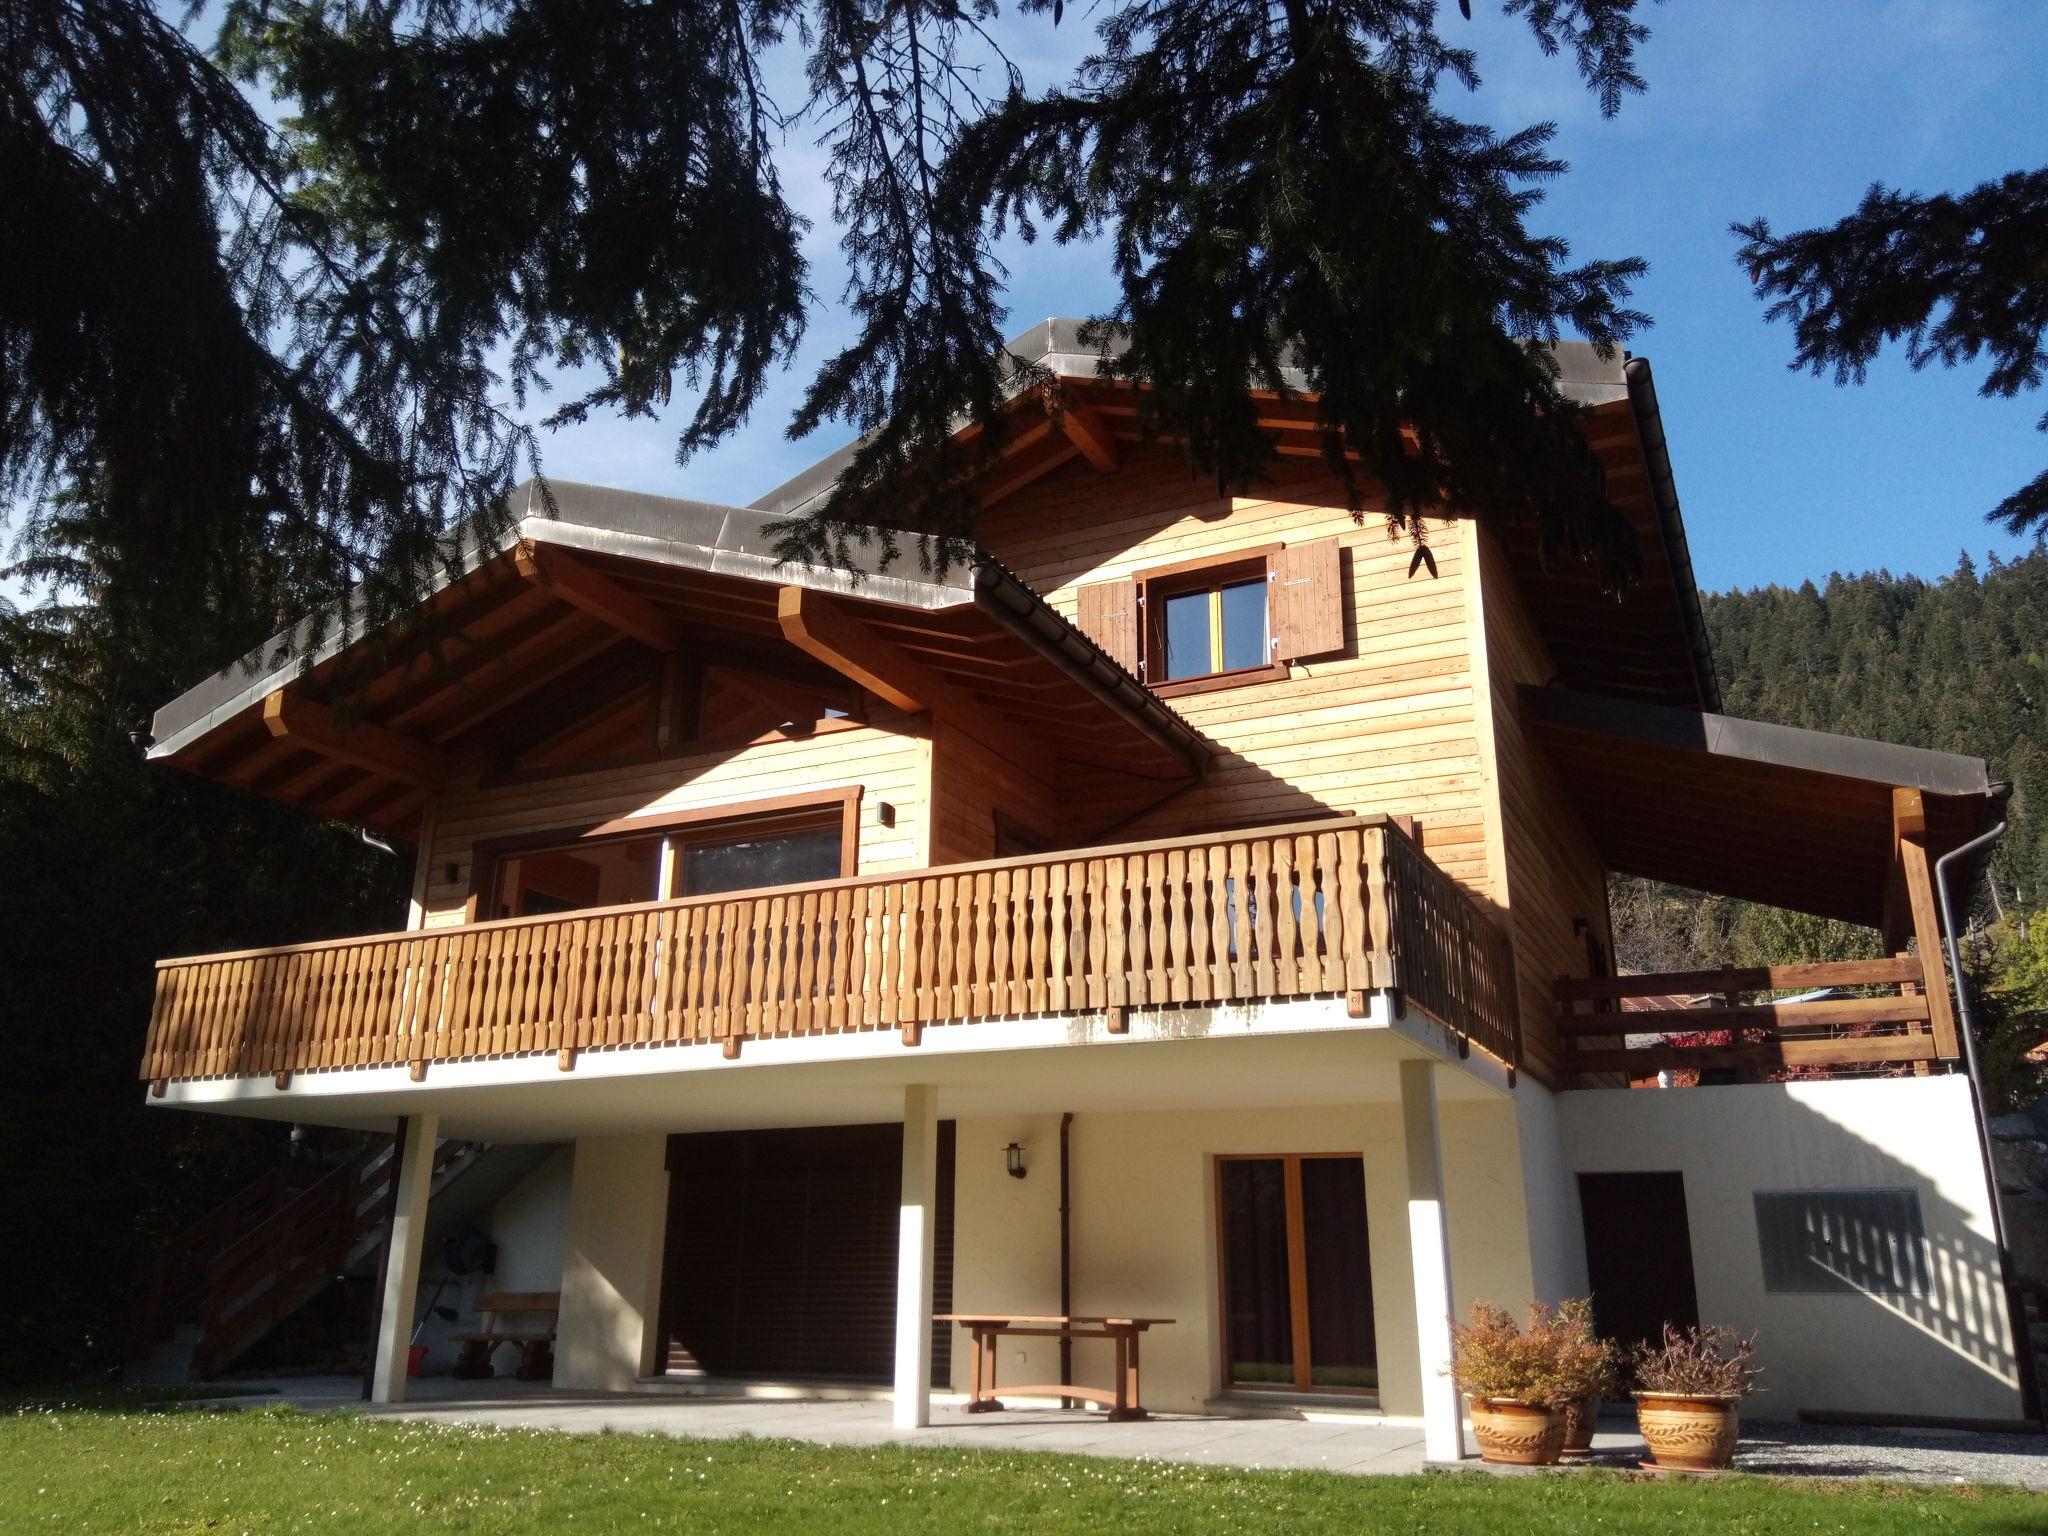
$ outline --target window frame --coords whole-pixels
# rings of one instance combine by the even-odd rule
[[[1273,659],[1276,636],[1274,627],[1273,558],[1284,546],[1277,542],[1133,572],[1139,611],[1139,654],[1141,675],[1155,695],[1167,699],[1258,682],[1284,679],[1290,675],[1290,663]],[[1163,669],[1165,650],[1165,604],[1170,598],[1206,591],[1212,595],[1212,661],[1219,660],[1221,590],[1253,578],[1265,582],[1263,650],[1268,660],[1254,666],[1215,670],[1170,681],[1153,675]]]
[[[840,879],[858,875],[860,810],[864,786],[854,785],[835,789],[569,825],[478,841],[473,847],[464,923],[505,920],[478,915],[495,900],[501,864],[507,858],[590,845],[648,838],[674,838],[679,844],[724,842],[747,836],[750,828],[800,830],[837,824],[840,831]],[[665,860],[665,884],[674,885],[677,861]],[[685,900],[664,889],[655,901]]]

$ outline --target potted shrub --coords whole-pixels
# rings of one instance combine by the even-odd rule
[[[1636,1402],[1640,1429],[1657,1468],[1684,1471],[1713,1471],[1731,1466],[1739,1435],[1739,1403],[1751,1390],[1759,1368],[1753,1363],[1754,1340],[1711,1325],[1681,1330],[1666,1325],[1659,1346],[1640,1345],[1635,1358]]]
[[[1590,1298],[1576,1298],[1560,1303],[1554,1319],[1559,1336],[1559,1373],[1574,1380],[1577,1388],[1561,1407],[1564,1429],[1562,1455],[1567,1458],[1589,1456],[1601,1399],[1619,1388],[1621,1375],[1617,1350],[1612,1343],[1599,1339],[1594,1331]]]
[[[1561,1407],[1582,1385],[1563,1361],[1564,1335],[1553,1312],[1540,1304],[1532,1308],[1527,1328],[1520,1327],[1508,1312],[1484,1302],[1475,1302],[1469,1324],[1453,1324],[1453,1380],[1469,1401],[1474,1432],[1483,1461],[1513,1465],[1550,1465],[1560,1460],[1565,1426]]]

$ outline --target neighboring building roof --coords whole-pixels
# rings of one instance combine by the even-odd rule
[[[1894,788],[1922,792],[1930,845],[1938,855],[1980,832],[1998,792],[1981,759],[1527,684],[1518,693],[1521,721],[1558,767],[1561,783],[1609,867],[1616,871],[1880,927],[1892,854]]]
[[[772,514],[551,480],[556,515],[548,515],[531,481],[513,492],[514,519],[495,544],[467,549],[456,571],[443,575],[421,601],[442,607],[442,640],[465,634],[522,635],[536,666],[595,656],[630,640],[567,601],[549,602],[546,574],[524,580],[517,570],[520,552],[550,548],[700,641],[712,663],[771,648],[814,666],[790,647],[778,618],[778,592],[789,587],[833,594],[880,637],[990,715],[1026,732],[1063,760],[1155,783],[1199,775],[1211,751],[1203,737],[991,558],[940,569],[914,536],[899,536],[904,554],[885,571],[878,540],[857,546],[846,566],[784,565],[776,559]],[[376,658],[358,593],[345,622],[303,623],[160,708],[153,721],[150,756],[366,825],[402,832],[418,814],[418,785],[378,783],[372,770],[344,766],[323,777],[316,762],[296,761],[262,718],[267,699],[302,680],[317,692],[345,654]],[[437,750],[458,742],[490,705],[477,694],[526,685],[525,675],[494,677],[487,688],[402,651],[382,660],[362,689],[361,723]],[[464,661],[483,663],[492,655],[489,643],[457,647]]]
[[[1647,702],[1718,710],[1720,701],[1649,360],[1617,353],[1605,359],[1588,343],[1562,340],[1554,347],[1565,393],[1593,411],[1588,436],[1608,467],[1610,496],[1633,524],[1643,551],[1642,571],[1636,583],[1619,600],[1603,590],[1592,572],[1579,566],[1544,571],[1532,529],[1497,529],[1529,608],[1553,655],[1559,682]],[[1007,351],[1061,379],[1085,384],[1098,380],[1099,349],[1081,340],[1082,319],[1051,317],[1008,343]],[[830,490],[858,444],[848,443],[753,502],[752,508],[785,517],[802,512]],[[1306,374],[1290,369],[1283,374],[1291,388],[1306,390]],[[1107,351],[1114,356],[1122,343],[1112,335]]]

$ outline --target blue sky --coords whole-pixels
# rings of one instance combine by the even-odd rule
[[[1642,255],[1651,265],[1636,301],[1656,322],[1632,346],[1653,360],[1699,580],[1708,589],[1824,578],[1833,569],[1945,574],[1961,551],[2015,553],[2023,546],[1984,522],[1982,513],[2048,462],[2048,437],[2033,430],[2048,391],[2010,402],[1978,399],[1979,370],[1912,372],[1896,353],[1883,357],[1860,390],[1789,372],[1790,333],[1768,325],[1734,262],[1729,222],[1765,214],[1782,231],[1828,221],[1848,211],[1874,179],[1922,191],[1961,189],[2007,171],[2047,164],[2048,6],[2037,0],[1839,0],[1673,0],[1647,10],[1654,35],[1641,60],[1650,90],[1604,121],[1567,58],[1544,59],[1521,27],[1481,0],[1470,24],[1445,0],[1443,26],[1479,51],[1482,91],[1451,106],[1510,130],[1541,119],[1559,124],[1558,150],[1571,164],[1531,223],[1567,238],[1578,256]],[[549,474],[743,504],[837,445],[847,434],[828,428],[796,444],[782,430],[805,379],[847,333],[835,306],[843,277],[810,132],[798,129],[783,152],[790,193],[816,221],[808,247],[819,301],[799,360],[739,436],[677,468],[672,427],[660,421],[600,421],[553,435],[544,446]],[[1095,313],[1113,296],[1101,248],[1008,247],[1012,335],[1047,315]],[[1033,78],[1061,75],[1092,39],[1084,0],[1055,32],[1045,17],[1006,20],[999,35]]]

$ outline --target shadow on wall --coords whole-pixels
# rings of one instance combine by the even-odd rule
[[[1682,1174],[1700,1319],[1757,1334],[1767,1395],[1753,1406],[1758,1417],[1788,1418],[1807,1410],[2009,1419],[2022,1417],[2015,1353],[1965,1079],[1945,1077],[1647,1090],[1576,1090],[1559,1096],[1566,1164],[1571,1173],[1674,1172]]]

